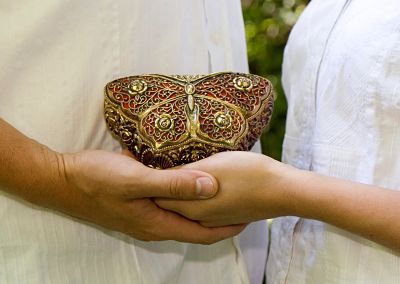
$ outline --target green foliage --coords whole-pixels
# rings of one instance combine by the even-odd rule
[[[275,104],[272,120],[268,129],[261,138],[263,153],[276,159],[281,160],[282,144],[285,128],[285,123],[287,104],[283,92],[281,84],[281,67],[283,55],[283,50],[287,40],[289,32],[308,1],[304,0],[242,0],[243,12],[245,24],[250,72],[256,74],[266,77],[272,82],[277,97]]]

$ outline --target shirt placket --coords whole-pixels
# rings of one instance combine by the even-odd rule
[[[332,35],[335,29],[341,18],[347,9],[352,0],[345,0],[343,5],[335,19],[329,31],[325,41],[316,72],[315,79],[313,94],[312,98],[310,103],[314,105],[309,107],[312,109],[313,123],[314,121],[312,135],[310,138],[311,145],[313,143],[316,124],[317,118],[318,96],[318,87],[321,67],[327,54],[329,42],[331,41]],[[290,283],[290,276],[291,270],[293,263],[296,250],[296,245],[301,231],[304,224],[304,219],[300,218],[292,225],[291,245],[291,249],[289,249],[290,255],[288,256],[287,271],[285,274],[285,277],[282,283]],[[309,159],[310,163],[308,167],[311,171],[313,168],[312,158],[313,154],[312,151],[313,147],[310,147],[311,154],[310,152],[311,159]]]

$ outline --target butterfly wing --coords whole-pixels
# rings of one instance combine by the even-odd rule
[[[156,150],[169,146],[181,143],[189,137],[188,127],[187,123],[188,119],[186,111],[187,101],[186,97],[179,97],[170,99],[158,104],[154,107],[147,109],[140,118],[139,128],[144,137],[146,137]]]
[[[148,109],[161,102],[182,96],[184,95],[184,86],[178,83],[174,80],[165,76],[157,75],[144,75],[142,76],[134,76],[118,79],[111,82],[106,85],[105,90],[106,95],[113,103],[120,105],[120,109],[127,115],[136,117]]]
[[[262,130],[261,125],[265,126],[268,122],[265,114],[266,105],[272,101],[271,88],[269,81],[254,75],[235,73],[224,73],[209,76],[196,82],[196,103],[199,107],[199,121],[198,136],[207,137],[216,142],[229,144],[231,148],[236,148],[238,141],[247,139],[242,139],[245,135],[250,137],[247,133],[254,134],[250,136],[258,137]],[[252,141],[244,148],[248,149],[254,144],[256,139],[252,138]],[[261,113],[262,119],[258,118]]]
[[[214,98],[202,96],[197,96],[195,100],[199,110],[198,113],[198,125],[196,133],[198,137],[210,142],[223,145],[229,148],[233,147],[238,139],[244,134],[246,127],[246,121],[243,114],[236,106],[226,103]]]
[[[182,141],[186,129],[184,107],[181,106],[185,103],[184,83],[181,79],[155,74],[150,75],[132,76],[115,80],[107,84],[105,88],[105,94],[107,98],[105,110],[107,122],[109,126],[117,136],[121,137],[122,141],[135,155],[141,151],[140,149],[142,145],[147,145],[157,149],[168,144],[178,141]]]

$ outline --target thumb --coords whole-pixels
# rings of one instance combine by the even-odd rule
[[[218,192],[218,184],[215,178],[209,174],[201,171],[180,169],[158,170],[151,169],[151,174],[147,176],[147,181],[142,184],[148,197],[160,197],[178,199],[186,199],[190,200],[197,199],[205,199],[213,197]]]

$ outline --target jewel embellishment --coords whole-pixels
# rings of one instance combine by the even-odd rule
[[[156,119],[155,124],[156,128],[162,131],[170,131],[174,126],[174,122],[170,115],[168,114],[162,114]]]
[[[128,92],[131,94],[140,94],[146,91],[147,89],[147,83],[145,81],[139,80],[133,80],[129,86]]]
[[[228,114],[222,113],[218,112],[220,113],[217,113],[214,122],[214,124],[218,127],[222,129],[230,127],[232,119],[230,115]]]
[[[251,90],[253,86],[252,82],[249,78],[241,76],[242,77],[237,77],[233,80],[235,88],[239,90],[243,90],[247,91]]]
[[[192,84],[188,84],[185,86],[185,90],[186,94],[190,95],[194,94],[195,90],[195,86]]]

